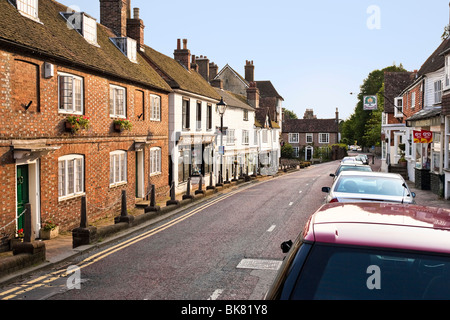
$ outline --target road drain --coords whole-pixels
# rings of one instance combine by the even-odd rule
[[[237,268],[247,269],[268,270],[277,270],[281,267],[282,261],[273,260],[255,259],[244,259],[240,261],[240,262],[237,266]]]

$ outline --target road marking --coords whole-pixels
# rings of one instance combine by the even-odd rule
[[[99,261],[116,252],[152,236],[173,226],[202,211],[207,208],[216,204],[240,192],[253,187],[253,185],[250,185],[223,195],[204,204],[195,209],[184,214],[158,227],[156,227],[142,234],[129,239],[89,257],[82,261],[77,265],[80,269],[84,268]],[[25,284],[0,293],[1,300],[7,300],[12,299],[18,295],[38,288],[44,285],[43,282],[51,282],[62,277],[69,276],[72,272],[68,273],[66,269],[62,269],[49,274],[30,281]],[[40,281],[43,283],[34,284]],[[14,294],[6,295],[14,292]]]
[[[207,299],[209,300],[217,300],[219,296],[223,293],[223,290],[222,289],[218,289],[214,291],[212,295]]]
[[[302,191],[300,189],[299,194],[300,194],[304,191]]]
[[[276,271],[281,267],[282,261],[276,260],[253,259],[252,259],[244,259],[238,264],[237,268],[249,269],[268,270],[272,270]]]
[[[272,225],[267,231],[267,232],[271,232],[275,229],[276,225]]]
[[[291,202],[290,201],[289,206],[292,206],[293,204],[293,202]]]

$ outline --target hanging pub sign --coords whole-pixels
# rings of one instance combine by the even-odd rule
[[[377,96],[364,96],[363,104],[364,110],[377,110],[378,106],[377,100]]]
[[[432,143],[433,141],[433,135],[431,131],[423,130],[421,131],[413,131],[414,141],[414,143]]]

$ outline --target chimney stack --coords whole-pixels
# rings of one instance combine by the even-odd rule
[[[184,65],[187,70],[191,70],[191,55],[190,50],[187,49],[187,39],[183,39],[183,49],[181,49],[180,44],[180,39],[177,39],[177,48],[174,52],[174,59]]]
[[[256,82],[251,82],[250,81],[249,86],[247,89],[247,98],[248,104],[255,108],[259,108],[260,93],[258,88]]]
[[[211,62],[209,65],[210,74],[209,75],[209,81],[211,81],[217,76],[218,72],[218,67],[215,63]]]
[[[248,61],[247,59],[245,67],[245,80],[250,83],[250,82],[254,82],[254,68],[253,61]]]
[[[202,77],[207,81],[209,82],[210,80],[210,64],[209,59],[205,56],[199,56],[201,57],[197,57],[196,61],[197,61],[199,72]]]
[[[144,29],[145,27],[143,23],[143,20],[140,19],[139,8],[134,8],[133,11],[134,15],[133,19],[127,19],[127,35],[131,38],[135,39],[136,40],[139,47],[142,47],[144,44]]]
[[[117,37],[127,37],[127,19],[131,18],[130,5],[130,0],[100,0],[100,23],[105,26],[111,29]]]

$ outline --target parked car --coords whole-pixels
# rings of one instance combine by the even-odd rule
[[[348,171],[355,171],[372,172],[372,170],[370,166],[359,163],[347,162],[349,163],[341,163],[335,172],[329,175],[333,177],[336,179],[339,175],[341,172]]]
[[[445,209],[410,205],[370,203],[333,203],[322,206],[309,220],[295,242],[289,241],[283,243],[284,252],[289,250],[272,285],[264,298],[268,300],[313,300],[317,299],[334,300],[420,300],[441,299],[450,300],[450,215],[450,211]]]
[[[400,174],[393,173],[371,172],[344,171],[334,181],[332,187],[323,187],[322,191],[328,194],[325,199],[326,203],[334,202],[346,202],[371,201],[390,202],[407,203],[414,204],[415,193],[411,192],[406,182]]]
[[[356,156],[348,156],[341,159],[341,164],[344,163],[356,163],[361,162],[359,163],[363,164],[363,162],[361,158],[357,158]]]

